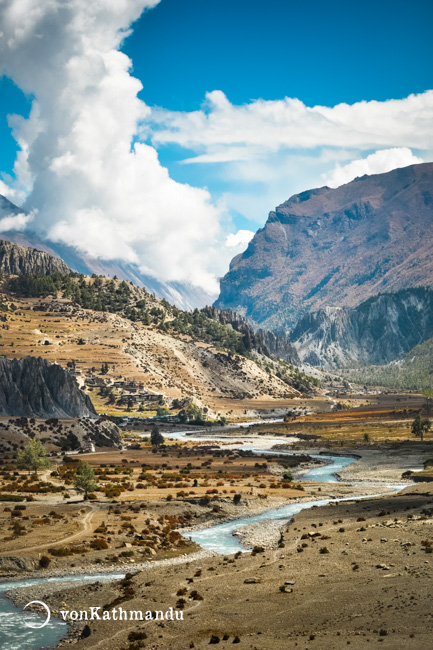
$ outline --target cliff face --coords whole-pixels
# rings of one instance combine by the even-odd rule
[[[18,416],[56,418],[85,417],[96,417],[96,412],[89,398],[77,386],[71,375],[57,364],[52,364],[45,359],[27,356],[21,359],[10,360],[4,357],[0,357],[0,416]]]
[[[401,357],[414,347],[433,336],[433,293],[431,289],[418,288],[405,290],[392,294],[384,294],[371,298],[355,308],[345,308],[329,307],[306,315],[300,320],[291,333],[291,337],[301,359],[305,362],[330,368],[362,364],[384,364]]]
[[[255,332],[247,319],[239,314],[230,310],[220,310],[214,307],[206,307],[203,311],[211,318],[225,325],[230,325],[235,330],[243,334],[246,348],[249,350],[254,350],[263,355],[269,357],[276,357],[294,365],[300,365],[301,362],[296,350],[288,336],[279,336],[268,330],[259,329]]]
[[[362,177],[336,189],[324,187],[295,195],[271,212],[264,228],[258,231],[245,252],[232,260],[230,270],[221,281],[221,293],[215,305],[221,309],[231,309],[246,316],[256,324],[275,330],[281,327],[292,327],[303,314],[326,307],[355,306],[380,292],[394,292],[406,288],[421,286],[433,286],[433,257],[431,253],[433,242],[433,162],[395,170],[388,173]]]
[[[62,260],[42,251],[17,245],[8,241],[0,240],[0,272],[13,275],[20,275],[25,273],[43,275],[47,275],[56,272],[67,274],[71,272],[68,266]]]

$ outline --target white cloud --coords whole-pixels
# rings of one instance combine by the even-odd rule
[[[224,236],[220,224],[221,214],[206,190],[175,182],[161,165],[154,147],[136,142],[139,125],[149,114],[149,109],[137,96],[143,85],[130,74],[131,60],[118,50],[132,23],[147,9],[154,7],[160,0],[1,0],[0,5],[2,33],[0,40],[0,72],[10,77],[25,92],[35,97],[29,118],[14,117],[11,121],[14,135],[21,148],[15,164],[16,185],[9,192],[21,193],[23,188],[27,196],[22,208],[39,211],[32,227],[53,240],[66,242],[91,255],[106,259],[117,258],[137,263],[142,269],[164,281],[188,281],[214,292],[217,288],[215,277],[225,270],[219,257],[213,253],[216,246],[224,246]]]
[[[251,240],[254,236],[255,232],[248,230],[242,230],[242,229],[237,232],[233,234],[229,234],[226,238],[226,247],[232,248],[241,246],[245,247]]]
[[[31,222],[34,218],[35,214],[33,212],[28,214],[26,213],[10,214],[0,218],[0,232],[7,232],[13,230],[21,231],[21,230],[25,229],[29,222]]]
[[[196,159],[189,157],[188,162],[206,162],[242,160],[246,158],[245,148],[256,153],[276,152],[285,149],[313,149],[318,147],[351,148],[366,150],[389,147],[410,147],[422,150],[433,150],[433,90],[399,100],[359,102],[352,105],[340,104],[333,107],[319,106],[307,107],[300,99],[286,97],[282,100],[257,100],[239,106],[233,105],[221,91],[217,90],[207,94],[205,104],[201,110],[188,113],[153,108],[151,118],[155,129],[152,135],[153,142],[163,144],[174,143],[198,152]],[[149,135],[148,125],[143,133]]]
[[[339,164],[328,174],[323,176],[326,185],[334,188],[347,183],[357,177],[367,175],[383,173],[399,168],[423,162],[422,159],[414,155],[410,149],[406,147],[383,149],[369,155],[366,158],[354,160],[343,166]]]

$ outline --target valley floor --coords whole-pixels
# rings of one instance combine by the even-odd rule
[[[368,648],[378,643],[391,650],[426,650],[432,647],[433,627],[430,598],[433,507],[433,483],[415,483],[401,477],[404,472],[422,470],[425,462],[433,457],[433,438],[431,432],[423,443],[411,436],[409,424],[422,398],[417,396],[382,397],[365,406],[337,412],[316,413],[286,422],[263,422],[243,430],[226,431],[227,439],[220,448],[227,451],[234,436],[248,444],[268,446],[271,434],[275,450],[291,450],[302,455],[305,463],[294,465],[292,489],[283,488],[278,460],[226,454],[210,447],[209,437],[221,431],[203,432],[203,441],[171,442],[162,453],[129,449],[80,456],[95,466],[129,467],[137,474],[144,463],[147,475],[159,474],[161,462],[184,477],[191,485],[195,470],[198,483],[192,496],[176,496],[176,488],[155,485],[124,492],[114,501],[102,498],[89,504],[55,504],[54,510],[65,517],[64,523],[56,519],[33,542],[34,531],[2,548],[1,562],[12,555],[29,559],[27,575],[115,571],[135,573],[122,582],[70,585],[54,583],[17,591],[14,597],[24,604],[33,599],[45,601],[53,610],[83,610],[93,606],[148,611],[176,609],[183,612],[183,620],[116,621],[84,621],[72,624],[69,637],[59,645],[72,644],[79,650],[204,649],[212,642],[221,648],[242,647],[259,650]],[[177,528],[188,539],[188,531],[287,503],[330,497],[338,497],[334,503],[301,511],[292,522],[263,522],[239,531],[246,544],[260,546],[256,551],[227,556],[204,553],[190,541],[167,548],[161,517],[187,517],[190,525]],[[54,557],[48,571],[35,568],[41,553],[37,544],[60,545],[49,536],[81,534],[80,544],[97,536],[114,539],[108,551],[89,550],[75,557]],[[341,483],[308,483],[301,478],[312,465],[311,454],[322,454],[356,455],[357,461],[340,472]],[[128,542],[127,527],[131,522],[138,531],[144,526],[156,552],[150,556]],[[31,520],[39,509],[41,518],[58,497],[50,495],[26,506]],[[219,490],[210,506],[203,500],[209,490]],[[232,492],[241,494],[240,506],[233,505]],[[135,428],[124,435],[132,439],[140,432]],[[398,493],[391,491],[404,482],[408,486]],[[381,493],[381,497],[356,498]],[[299,480],[303,489],[295,488]]]

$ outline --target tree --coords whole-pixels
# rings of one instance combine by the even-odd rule
[[[158,427],[156,425],[152,427],[150,440],[152,445],[154,446],[158,446],[164,444],[165,441],[164,438],[160,432]]]
[[[170,415],[170,411],[167,407],[163,406],[159,406],[157,409],[157,416],[161,416]]]
[[[17,463],[18,467],[32,471],[36,474],[38,473],[38,469],[44,467],[49,467],[50,463],[47,457],[47,452],[40,441],[35,438],[32,439],[24,450],[20,450],[17,455]]]
[[[424,438],[424,434],[431,430],[432,423],[428,418],[424,418],[418,413],[414,420],[412,424],[412,433],[416,436],[421,438],[422,442]]]
[[[93,468],[87,463],[80,461],[74,475],[74,485],[77,490],[84,492],[84,500],[88,500],[88,493],[95,490],[97,487],[96,477]]]
[[[423,405],[423,409],[427,415],[428,416],[430,416],[432,414],[433,408],[433,399],[429,397],[427,397]]]

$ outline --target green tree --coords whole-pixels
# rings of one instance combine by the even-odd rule
[[[424,418],[418,413],[414,420],[412,424],[412,433],[416,436],[421,438],[422,442],[424,438],[424,434],[431,430],[432,423],[428,418]]]
[[[41,442],[35,438],[29,441],[29,443],[24,450],[19,451],[16,458],[18,467],[32,471],[36,474],[38,473],[38,469],[44,467],[49,467],[50,463],[47,457],[47,452]]]
[[[87,463],[80,461],[78,466],[75,472],[74,479],[74,485],[77,490],[84,492],[84,500],[88,500],[88,493],[95,490],[97,487],[97,483],[95,473],[92,467]]]
[[[163,406],[159,406],[157,409],[157,416],[161,416],[170,415],[170,411],[167,407]]]
[[[150,440],[152,445],[157,446],[164,444],[165,441],[164,438],[160,432],[158,427],[156,425],[152,427]]]

